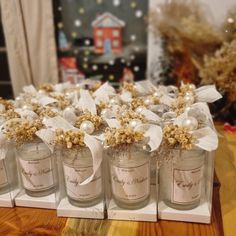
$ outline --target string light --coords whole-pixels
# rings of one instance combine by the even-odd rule
[[[131,9],[132,8],[136,8],[137,5],[136,2],[132,1],[130,4]]]
[[[57,26],[59,29],[63,28],[63,23],[61,22],[60,21],[57,25]]]
[[[109,75],[109,80],[114,80],[115,78],[115,76],[113,75]]]
[[[72,32],[71,35],[74,39],[75,38],[77,37],[77,33],[76,32]]]
[[[84,14],[85,11],[84,8],[79,8],[79,12],[80,14]]]
[[[90,44],[90,40],[86,39],[88,40],[85,40],[84,44],[85,42],[85,45],[89,46]]]
[[[136,34],[135,36],[134,34],[130,36],[131,41],[135,41],[136,39]]]
[[[80,27],[82,24],[80,20],[78,19],[77,18],[74,22],[74,24],[76,27]]]
[[[141,18],[143,16],[143,12],[141,10],[137,10],[135,13],[135,15],[137,18]]]
[[[113,0],[113,5],[117,7],[118,6],[120,5],[120,0]]]
[[[97,65],[93,65],[92,68],[95,72],[98,68],[98,66]]]

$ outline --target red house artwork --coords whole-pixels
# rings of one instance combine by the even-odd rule
[[[125,22],[119,19],[115,16],[108,12],[106,12],[101,15],[98,16],[92,23],[94,39],[94,44],[95,52],[99,54],[116,53],[120,53],[122,50],[122,30],[125,25]]]

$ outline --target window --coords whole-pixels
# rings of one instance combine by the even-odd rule
[[[113,47],[119,47],[119,40],[113,40]]]
[[[4,97],[4,98],[8,99],[13,97],[13,93],[12,88],[9,71],[8,67],[7,54],[7,50],[5,44],[4,36],[3,31],[1,20],[0,18],[0,69],[1,73],[0,86],[0,97]]]
[[[119,37],[120,35],[120,34],[119,30],[112,30],[112,33],[113,37]]]
[[[99,37],[103,35],[103,31],[101,30],[96,30],[96,36],[100,36]]]
[[[102,40],[97,40],[96,43],[97,48],[98,47],[102,47],[103,45],[103,44]]]

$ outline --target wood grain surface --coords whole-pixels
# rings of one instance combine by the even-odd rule
[[[73,236],[79,235],[84,236],[91,236],[96,235],[107,236],[147,236],[151,235],[166,236],[223,236],[222,220],[219,196],[219,188],[220,186],[218,181],[215,177],[214,186],[212,222],[210,225],[190,223],[167,221],[159,221],[155,223],[143,222],[114,221],[110,220],[99,220],[75,219],[57,218],[55,210],[36,209],[19,207],[12,208],[0,208],[0,236],[52,236],[56,235]]]
[[[19,207],[11,208],[0,208],[0,236],[52,236],[56,235],[71,236],[96,236],[150,236],[154,235],[163,236],[223,236],[223,231],[221,209],[219,194],[220,183],[215,175],[214,184],[213,204],[212,219],[212,223],[208,225],[206,224],[189,223],[169,221],[159,221],[155,223],[145,222],[138,222],[124,221],[77,219],[57,218],[55,210],[36,209]],[[224,144],[220,143],[220,149],[224,150]]]

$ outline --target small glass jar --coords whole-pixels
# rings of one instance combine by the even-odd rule
[[[53,155],[47,146],[42,141],[37,139],[31,142],[26,143],[17,148],[17,155],[19,163],[19,169],[22,181],[22,185],[25,190],[26,194],[33,197],[39,197],[46,196],[54,192],[55,192],[55,182],[54,173],[55,167],[53,157]]]
[[[1,161],[0,159],[0,195],[5,193],[9,192],[10,188],[9,190],[9,185],[8,180],[6,168],[5,161],[3,158]]]
[[[101,201],[103,196],[103,190],[101,165],[96,173],[92,181],[86,184],[82,184],[86,179],[92,175],[93,171],[93,161],[91,151],[86,147],[79,148],[74,148],[70,149],[64,148],[61,151],[62,158],[63,162],[64,176],[65,180],[66,192],[70,203],[75,206],[82,207],[89,207],[95,205]]]
[[[133,145],[126,145],[112,148],[108,148],[107,153],[109,159],[110,171],[111,183],[111,187],[113,198],[118,206],[122,208],[131,209],[138,209],[146,206],[149,201],[150,193],[150,153],[144,150],[140,147]]]
[[[167,156],[163,162],[160,168],[160,187],[160,191],[161,199],[170,207],[180,210],[188,210],[197,207],[200,203],[201,198],[204,193],[204,172],[205,158],[206,154],[204,150],[199,149],[187,150],[171,149],[166,152]]]

